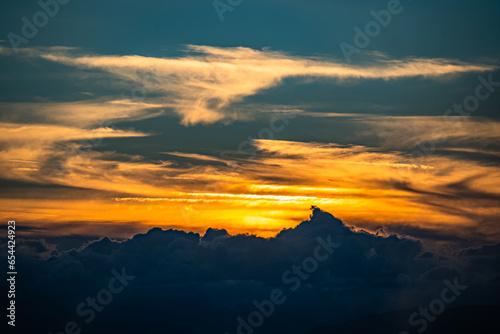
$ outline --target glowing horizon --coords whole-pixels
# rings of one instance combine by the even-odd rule
[[[398,60],[378,56],[363,65],[347,65],[334,59],[295,56],[276,51],[189,45],[185,55],[171,58],[85,54],[81,49],[56,47],[20,49],[18,56],[26,60],[55,63],[73,75],[85,77],[88,69],[121,87],[133,87],[122,97],[83,92],[86,98],[69,101],[4,102],[0,105],[13,116],[0,120],[0,140],[3,144],[1,178],[12,183],[28,184],[31,191],[0,199],[3,219],[14,215],[37,233],[54,235],[95,233],[85,225],[98,226],[112,236],[127,236],[154,226],[201,232],[209,228],[224,228],[233,233],[249,233],[269,237],[304,220],[311,205],[318,206],[354,226],[375,230],[382,225],[432,230],[441,233],[451,226],[463,228],[453,232],[458,237],[474,233],[478,239],[494,240],[500,233],[494,222],[500,211],[496,204],[497,193],[490,189],[500,189],[500,171],[496,165],[468,158],[473,154],[491,155],[495,150],[484,149],[499,138],[500,123],[480,116],[465,117],[464,112],[455,108],[441,111],[442,116],[391,115],[384,113],[316,112],[316,104],[288,105],[278,111],[273,104],[244,102],[251,97],[262,95],[276,87],[289,85],[286,80],[315,82],[343,89],[376,81],[390,86],[404,80],[420,80],[443,85],[469,73],[479,77],[480,88],[475,94],[483,94],[492,88],[486,83],[497,66],[489,64],[476,64],[455,60],[410,57]],[[154,120],[176,125],[188,133],[194,133],[194,127],[220,126],[228,130],[243,123],[259,122],[265,125],[231,144],[198,151],[195,145],[182,147],[187,135],[170,149],[162,147],[162,139],[169,131],[143,125]],[[281,132],[300,131],[299,122],[310,122],[319,128],[322,122],[338,129],[348,125],[353,131],[342,138],[357,144],[335,142],[329,139],[314,141],[315,128],[308,130],[310,139],[277,139]],[[127,143],[153,143],[151,149],[130,151]],[[8,58],[14,55],[9,49],[0,46],[0,56]],[[472,145],[465,151],[459,149],[464,141]],[[43,192],[44,187],[53,188],[55,193]],[[368,109],[378,110],[381,106],[367,105]]]

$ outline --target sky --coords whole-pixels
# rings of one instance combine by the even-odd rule
[[[331,334],[336,333],[411,334],[499,333],[500,300],[500,113],[500,2],[492,0],[201,0],[106,0],[24,0],[0,2],[0,220],[9,226],[0,242],[0,253],[7,256],[10,268],[0,287],[7,295],[9,333]]]
[[[496,43],[500,22],[498,1],[315,1],[214,1],[62,1],[45,6],[33,1],[2,2],[0,14],[0,146],[1,218],[20,220],[28,235],[61,236],[78,235],[126,238],[154,227],[173,228],[200,233],[210,227],[271,238],[285,228],[293,228],[307,217],[312,204],[335,215],[351,227],[375,232],[382,229],[428,241],[478,245],[499,241],[500,175],[499,163],[500,45]]]

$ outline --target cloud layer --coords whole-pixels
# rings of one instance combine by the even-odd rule
[[[119,242],[106,238],[89,243],[78,249],[62,252],[55,250],[56,246],[41,240],[24,241],[19,248],[19,257],[24,279],[20,282],[19,311],[30,316],[30,321],[19,323],[26,330],[33,328],[43,332],[60,330],[70,320],[75,321],[87,331],[95,333],[130,331],[140,328],[145,332],[167,331],[171,333],[235,333],[239,316],[244,318],[255,309],[253,302],[268,299],[272,289],[281,289],[287,298],[258,330],[262,333],[284,332],[301,334],[320,324],[327,325],[385,311],[410,309],[427,304],[441,292],[444,278],[452,281],[456,278],[469,287],[453,306],[493,302],[498,289],[496,282],[499,273],[494,264],[498,261],[498,245],[466,250],[449,258],[426,251],[419,242],[394,235],[382,236],[352,230],[328,213],[315,208],[310,219],[292,229],[284,230],[274,238],[267,239],[246,235],[229,235],[226,231],[210,229],[203,235],[156,228],[127,240]],[[75,312],[76,307],[89,296],[94,296],[108,284],[112,268],[120,272],[123,267],[126,274],[137,277],[100,312],[96,313],[96,319],[88,325]],[[324,257],[331,250],[332,255],[313,270],[292,271],[293,266],[307,266],[305,259],[317,256]],[[38,313],[41,304],[51,313]]]
[[[454,79],[459,75],[494,70],[493,66],[442,59],[411,58],[403,60],[377,59],[355,67],[327,58],[302,57],[265,49],[188,46],[186,52],[177,57],[159,57],[100,55],[90,54],[79,49],[58,47],[22,49],[17,60],[69,69],[72,75],[99,87],[99,96],[80,91],[80,100],[35,97],[29,102],[4,102],[0,125],[1,165],[0,178],[22,183],[25,188],[13,187],[0,200],[6,211],[1,214],[6,220],[14,214],[32,228],[52,234],[60,232],[56,224],[66,224],[65,233],[91,233],[88,224],[104,229],[109,235],[126,237],[149,226],[178,227],[200,232],[209,226],[229,229],[232,233],[248,231],[269,237],[284,227],[293,227],[310,205],[321,205],[336,212],[350,224],[376,230],[383,224],[400,232],[438,240],[453,240],[460,243],[496,240],[500,232],[495,223],[499,216],[497,187],[500,181],[497,163],[498,122],[477,116],[451,123],[441,117],[417,116],[401,117],[315,111],[313,102],[287,106],[285,115],[291,116],[285,130],[272,132],[273,140],[261,140],[263,130],[277,129],[275,124],[261,122],[275,119],[277,115],[269,113],[271,102],[244,101],[290,80],[329,85],[351,85],[384,80],[398,82],[403,79],[424,77],[431,83]],[[234,119],[249,121],[242,127],[242,123],[208,125]],[[422,147],[431,153],[413,157],[411,152]],[[11,57],[9,49],[0,48],[1,57]],[[372,111],[372,105],[361,102],[359,108]],[[120,97],[116,95],[116,88],[127,93]],[[176,124],[178,115],[186,126]]]
[[[361,66],[348,65],[341,61],[288,55],[282,52],[266,50],[256,50],[244,47],[226,48],[209,46],[187,45],[187,55],[176,58],[158,58],[133,55],[119,56],[83,54],[78,50],[67,48],[26,49],[21,53],[30,57],[39,57],[55,62],[86,69],[98,69],[109,73],[123,80],[129,80],[139,85],[140,95],[148,90],[160,95],[153,102],[165,108],[170,108],[181,117],[182,123],[186,125],[214,123],[225,120],[244,119],[248,116],[238,114],[232,106],[248,97],[280,84],[285,78],[301,78],[305,80],[316,80],[323,78],[335,80],[339,83],[378,79],[391,80],[413,77],[423,77],[437,79],[463,73],[493,71],[496,67],[491,65],[473,64],[447,59],[408,58],[403,60],[379,59]],[[5,55],[13,51],[2,47],[0,53]]]

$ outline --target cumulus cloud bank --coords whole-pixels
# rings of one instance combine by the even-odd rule
[[[495,281],[500,273],[494,264],[498,261],[498,245],[466,250],[449,257],[427,251],[419,241],[394,235],[376,235],[350,229],[342,221],[315,207],[311,218],[292,229],[286,229],[273,238],[266,239],[248,235],[230,235],[224,230],[209,229],[204,235],[156,228],[123,241],[116,241],[105,238],[87,244],[77,249],[60,252],[53,245],[41,240],[25,241],[19,249],[20,269],[24,273],[20,286],[19,307],[31,320],[18,323],[26,330],[35,329],[40,332],[61,330],[68,320],[76,321],[87,332],[98,333],[132,331],[182,333],[235,333],[237,316],[246,317],[254,308],[253,302],[267,299],[272,289],[281,289],[287,299],[259,329],[260,333],[302,333],[319,324],[334,324],[345,320],[384,311],[414,308],[438,296],[444,279],[452,280],[456,277],[469,286],[467,292],[456,302],[456,306],[477,303],[497,302],[492,296],[499,292]],[[113,302],[88,325],[74,312],[77,305],[106,286],[113,268],[120,272],[123,267],[127,274],[136,277],[124,291],[114,297]],[[313,270],[293,271],[293,265],[303,266],[306,258],[328,254],[332,244],[330,256]],[[44,310],[52,310],[42,314],[37,311],[43,305]]]

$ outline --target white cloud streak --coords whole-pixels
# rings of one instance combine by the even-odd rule
[[[35,49],[24,49],[24,55],[39,57],[56,62],[85,69],[99,69],[117,76],[122,79],[144,84],[144,73],[152,73],[154,77],[147,85],[162,97],[155,99],[155,103],[167,108],[172,108],[181,118],[184,125],[208,124],[231,119],[240,119],[241,115],[231,109],[232,104],[240,102],[245,98],[280,84],[283,79],[292,77],[315,78],[330,78],[340,83],[346,80],[392,80],[411,77],[440,78],[444,76],[462,73],[491,71],[496,68],[491,65],[481,65],[446,59],[409,58],[401,60],[378,59],[373,63],[362,66],[348,65],[336,60],[292,56],[278,51],[258,50],[242,47],[228,48],[188,45],[186,56],[175,58],[158,58],[133,55],[122,56],[112,55],[84,55],[73,49],[63,48]],[[9,50],[0,47],[0,54],[6,54]]]

